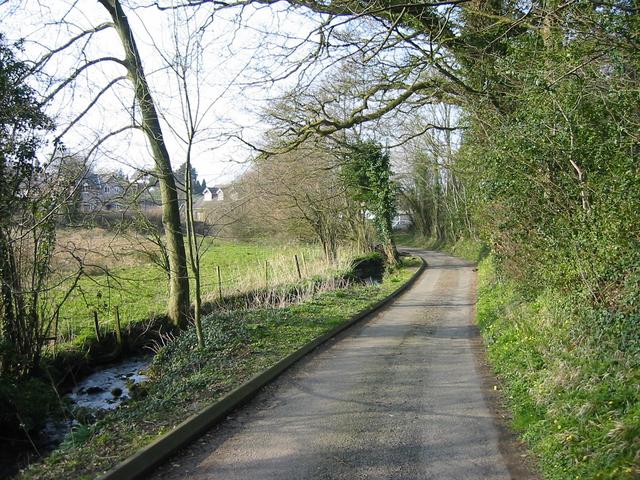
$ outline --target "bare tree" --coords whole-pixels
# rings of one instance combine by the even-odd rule
[[[195,144],[199,140],[198,135],[203,133],[202,123],[213,103],[204,108],[201,101],[199,77],[203,72],[202,57],[203,53],[202,36],[202,30],[192,31],[188,17],[181,22],[185,32],[174,31],[175,58],[169,65],[178,82],[183,126],[183,132],[174,131],[185,147],[184,189],[186,229],[188,245],[188,258],[194,282],[194,313],[193,318],[196,329],[197,339],[199,348],[204,348],[205,344],[202,328],[202,302],[200,264],[202,241],[197,234],[195,223],[194,201],[195,189],[192,172],[192,156]],[[191,77],[192,73],[195,78],[195,85],[191,86]],[[185,38],[184,43],[179,40]]]
[[[167,149],[155,104],[143,69],[142,60],[126,15],[118,0],[97,0],[107,10],[113,21],[113,26],[118,34],[125,52],[125,58],[122,63],[134,88],[134,93],[140,109],[142,121],[140,126],[146,136],[152,151],[162,197],[163,215],[169,265],[169,293],[167,314],[172,323],[181,326],[185,324],[189,308],[189,285],[186,264],[186,257],[181,225],[177,191],[169,154]]]
[[[357,206],[350,201],[346,193],[346,188],[339,176],[340,167],[337,159],[322,141],[314,142],[308,141],[296,149],[285,153],[259,156],[254,162],[251,170],[241,177],[237,187],[249,201],[253,219],[249,221],[256,225],[257,230],[273,235],[284,234],[298,238],[318,241],[322,246],[327,261],[336,261],[339,242],[350,239],[350,227],[353,217],[359,214],[352,209]]]
[[[473,237],[475,233],[471,223],[465,186],[461,180],[464,173],[461,166],[456,164],[456,154],[460,138],[448,130],[428,132],[410,140],[402,149],[402,153],[397,157],[396,163],[399,169],[399,179],[401,187],[400,200],[402,207],[410,213],[416,232],[426,238],[433,238],[438,241],[455,240],[463,236]],[[450,106],[443,105],[433,108],[429,114],[430,118],[437,118],[439,124],[453,126],[457,112]],[[407,127],[420,131],[425,120],[421,115],[415,115]]]
[[[103,117],[101,121],[106,127],[95,127],[95,139],[82,155],[90,162],[99,153],[104,154],[106,145],[126,132],[139,131],[143,133],[150,148],[155,167],[152,173],[158,178],[163,212],[162,216],[169,276],[169,294],[167,304],[167,315],[171,322],[177,325],[184,325],[189,311],[189,286],[177,191],[170,159],[157,109],[143,66],[143,61],[126,14],[119,0],[98,0],[95,4],[109,14],[111,21],[85,27],[88,16],[83,17],[84,24],[78,24],[68,18],[71,13],[82,13],[77,3],[70,3],[59,19],[53,19],[46,28],[61,32],[68,37],[58,45],[47,48],[39,45],[46,52],[32,62],[30,74],[39,79],[38,86],[44,91],[41,106],[64,110],[60,105],[65,102],[76,102],[76,97],[81,98],[87,91],[80,92],[79,81],[86,80],[90,101],[79,111],[62,123],[56,135],[56,141],[61,141],[78,129],[82,121],[96,117],[97,110],[104,107],[103,103],[120,102],[129,119],[128,124],[120,127],[115,126],[110,118]],[[97,44],[109,30],[117,32],[125,57],[103,52],[112,46],[107,43]],[[133,105],[126,106],[128,94],[116,89],[128,79],[133,91]],[[91,80],[94,76],[99,79],[108,78],[106,85],[95,88]],[[87,58],[87,52],[100,51],[96,58]],[[58,70],[60,66],[68,72],[62,76]]]

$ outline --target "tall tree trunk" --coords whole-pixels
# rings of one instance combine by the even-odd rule
[[[189,302],[189,285],[187,272],[185,248],[180,219],[178,196],[169,156],[164,140],[155,105],[143,70],[142,61],[126,16],[118,0],[97,0],[110,14],[125,51],[125,62],[129,78],[134,86],[135,97],[139,104],[142,118],[142,127],[150,144],[159,180],[163,210],[163,219],[169,264],[169,294],[167,310],[168,317],[173,324],[183,327],[188,316]]]
[[[389,266],[394,267],[398,265],[400,257],[395,244],[393,238],[389,237],[384,241],[383,246],[383,250],[386,262]]]

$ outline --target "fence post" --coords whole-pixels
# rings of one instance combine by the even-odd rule
[[[115,332],[118,349],[122,349],[122,339],[121,324],[119,310],[119,306],[116,305],[115,308],[115,328],[116,326]]]
[[[300,266],[297,254],[295,254],[294,257],[297,271],[298,277],[301,281],[302,278],[302,275]]]
[[[57,310],[55,314],[54,329],[53,335],[54,339],[54,346],[57,342],[58,331],[59,325],[59,310]]]
[[[102,341],[101,340],[100,330],[99,325],[98,317],[98,313],[95,309],[93,312],[94,325],[96,337],[98,342]]]
[[[268,279],[268,262],[269,261],[265,260],[265,286],[267,289],[269,284]]]
[[[220,266],[217,266],[217,271],[218,287],[219,299],[222,300],[222,288],[221,275],[221,271]]]
[[[53,349],[54,355],[56,351],[58,333],[59,317],[59,310],[60,309],[56,310],[54,323],[53,342],[54,342]]]

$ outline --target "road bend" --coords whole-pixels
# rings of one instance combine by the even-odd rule
[[[427,261],[428,267],[414,285],[389,305],[362,323],[350,329],[288,371],[253,400],[229,416],[226,420],[156,470],[152,478],[173,479],[381,479],[427,479],[442,480],[487,479],[535,479],[524,465],[522,449],[506,430],[492,400],[493,381],[484,364],[482,346],[474,321],[475,271],[473,264],[438,252],[412,250]]]

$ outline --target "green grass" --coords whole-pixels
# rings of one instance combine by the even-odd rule
[[[59,331],[62,342],[75,339],[80,344],[85,338],[94,336],[93,311],[98,311],[101,326],[113,330],[115,322],[115,307],[119,308],[122,324],[145,321],[155,315],[164,314],[167,295],[167,278],[161,268],[151,262],[146,264],[111,268],[108,274],[95,274],[83,277],[75,290],[61,309]],[[242,293],[267,286],[290,283],[298,279],[294,256],[298,256],[303,276],[326,276],[347,266],[351,252],[343,252],[341,263],[336,266],[326,265],[320,248],[296,244],[272,245],[253,243],[234,243],[227,241],[212,240],[205,243],[201,263],[201,283],[205,301],[218,297],[217,266],[221,271],[223,295]],[[265,278],[265,260],[268,264],[267,278]]]
[[[490,362],[504,382],[504,395],[509,401],[513,416],[513,424],[537,455],[542,473],[547,480],[584,479],[640,479],[640,361],[638,345],[621,338],[610,325],[598,326],[598,318],[603,316],[555,291],[545,291],[534,298],[523,297],[516,283],[498,279],[491,259],[485,259],[479,265],[479,295],[477,307],[478,320],[487,345]]]
[[[120,409],[105,416],[95,424],[81,427],[79,434],[69,437],[60,448],[40,464],[32,466],[23,474],[23,478],[55,479],[66,478],[91,478],[113,466],[199,410],[311,340],[333,328],[393,292],[409,279],[421,263],[416,259],[405,259],[404,267],[386,275],[381,285],[355,285],[342,289],[320,292],[307,301],[283,308],[236,311],[208,316],[203,323],[206,345],[204,350],[197,350],[194,329],[187,330],[157,354],[150,370],[150,381],[145,389],[147,393],[144,398],[124,404]]]

